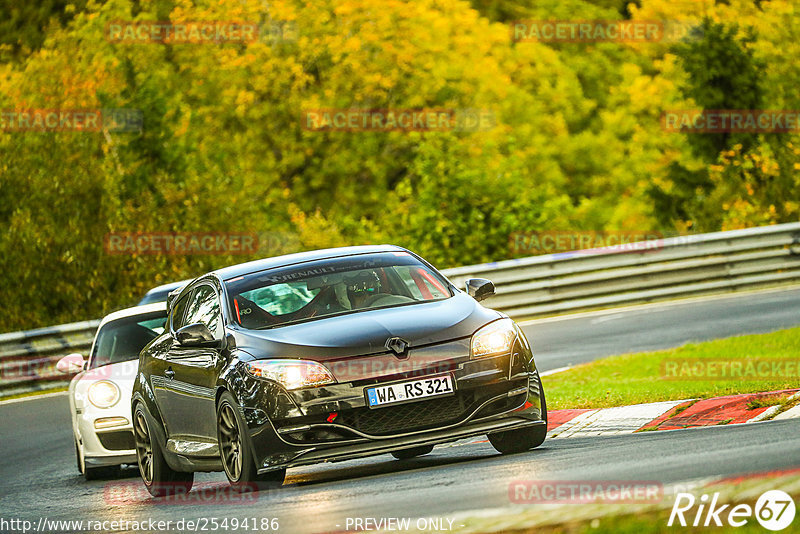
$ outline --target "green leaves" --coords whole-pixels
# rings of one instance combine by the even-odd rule
[[[91,318],[134,302],[151,286],[254,258],[306,249],[353,244],[393,242],[417,251],[441,267],[512,258],[509,236],[517,232],[586,230],[713,229],[795,220],[798,213],[797,136],[697,137],[664,132],[659,122],[663,110],[747,106],[798,109],[798,22],[789,3],[776,0],[755,7],[744,0],[711,7],[677,5],[673,0],[646,0],[638,4],[603,1],[502,2],[447,0],[322,0],[313,2],[244,0],[157,2],[105,1],[64,8],[57,2],[19,11],[21,26],[8,33],[0,70],[0,109],[128,108],[142,111],[142,132],[0,132],[0,264],[0,288],[7,311],[0,319],[0,331]],[[566,43],[512,42],[507,22],[516,19],[621,19],[629,10],[637,20],[669,20],[708,15],[704,40],[684,44]],[[314,130],[303,126],[304,112],[318,110],[479,110],[493,117],[489,127],[440,131]],[[254,232],[265,244],[255,256],[108,255],[102,241],[109,232]],[[253,21],[262,26],[260,38],[252,41],[184,44],[110,42],[106,33],[111,21],[167,21],[177,24],[194,21]]]

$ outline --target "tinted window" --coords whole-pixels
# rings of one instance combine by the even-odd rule
[[[136,359],[144,346],[159,335],[164,332],[166,317],[166,311],[161,311],[156,313],[115,320],[105,324],[98,332],[91,359],[90,368],[94,368],[109,364],[117,363]]]
[[[219,301],[216,292],[211,286],[205,285],[201,285],[194,290],[190,300],[185,320],[185,324],[201,323],[205,324],[214,335],[218,337],[221,333],[221,323]]]
[[[232,306],[231,314],[238,323],[247,328],[260,329],[307,321],[323,317],[443,299],[452,296],[448,283],[437,273],[408,253],[392,253],[368,254],[306,263],[288,268],[270,270],[240,277],[227,284]]]
[[[186,325],[185,314],[187,304],[191,295],[191,291],[182,297],[173,304],[171,314],[172,330],[174,331]]]
[[[321,289],[308,289],[306,282],[291,282],[283,284],[276,284],[255,290],[242,293],[244,298],[255,303],[261,308],[273,315],[284,315],[298,311],[314,299],[319,293]]]

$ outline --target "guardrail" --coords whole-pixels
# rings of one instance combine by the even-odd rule
[[[69,378],[55,369],[55,365],[60,358],[70,353],[79,352],[87,355],[100,320],[93,320],[55,326],[28,331],[0,334],[0,395],[54,388],[65,385],[69,382]]]
[[[542,316],[754,288],[800,281],[800,222],[779,225],[663,239],[641,243],[636,246],[585,250],[454,268],[443,271],[453,283],[460,287],[466,279],[473,277],[490,278],[497,286],[496,296],[487,301],[490,306],[517,318]]]
[[[457,286],[462,287],[466,279],[474,277],[489,278],[496,284],[496,294],[486,304],[517,318],[535,317],[723,292],[800,282],[800,222],[780,225],[656,240],[623,247],[610,247],[546,255],[447,269],[441,271]],[[99,321],[86,321],[23,332],[0,334],[0,395],[55,387],[68,383],[68,378],[54,370],[57,360],[71,352],[87,353]]]

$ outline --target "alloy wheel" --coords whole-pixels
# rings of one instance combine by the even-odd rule
[[[135,420],[134,429],[137,458],[141,474],[146,484],[150,485],[153,481],[153,450],[148,428],[143,413],[137,410]]]
[[[242,441],[233,407],[226,402],[221,408],[219,412],[219,418],[220,444],[225,469],[231,481],[238,481],[241,475],[242,467]]]

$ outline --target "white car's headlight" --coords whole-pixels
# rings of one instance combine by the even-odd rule
[[[115,405],[120,400],[120,392],[119,388],[115,383],[108,380],[102,380],[92,384],[88,390],[88,399],[93,405],[99,408],[109,408]]]
[[[511,350],[516,339],[517,334],[512,320],[507,318],[496,321],[485,326],[479,330],[473,335],[471,343],[471,357],[476,358],[492,356],[506,353]]]
[[[324,366],[318,362],[303,360],[257,360],[246,363],[247,369],[252,375],[276,381],[289,390],[305,387],[319,386],[336,382],[330,371]]]

